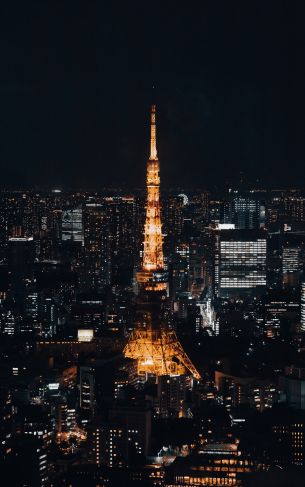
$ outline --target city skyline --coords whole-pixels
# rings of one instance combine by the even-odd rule
[[[304,104],[305,6],[294,2],[237,3],[193,2],[78,2],[31,1],[4,5],[0,47],[3,52],[0,91],[0,467],[2,484],[14,487],[187,487],[210,486],[249,487],[254,485],[283,487],[304,485],[305,457],[305,108]]]

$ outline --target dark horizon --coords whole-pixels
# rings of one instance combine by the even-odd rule
[[[149,110],[153,97],[157,104],[157,135],[163,187],[180,186],[207,188],[237,181],[241,170],[252,183],[258,180],[258,186],[297,186],[305,177],[304,114],[304,6],[295,1],[288,5],[283,1],[253,6],[240,2],[218,8],[211,4],[181,7],[156,1],[153,10],[142,4],[106,6],[96,1],[73,6],[69,3],[37,2],[33,0],[14,9],[9,4],[4,8],[2,38],[3,76],[1,86],[1,138],[2,186],[58,186],[69,187],[143,186],[149,143]],[[157,86],[152,96],[152,85]]]

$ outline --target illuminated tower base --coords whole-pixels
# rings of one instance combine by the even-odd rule
[[[167,329],[156,331],[136,328],[133,332],[124,350],[125,357],[129,357],[137,360],[138,375],[149,374],[157,376],[168,375],[181,375],[189,373],[197,379],[200,379],[200,375],[183,349],[174,331]]]
[[[166,303],[166,295],[164,291],[148,290],[142,292],[139,297],[135,327],[129,338],[123,352],[125,357],[137,360],[138,375],[151,374],[157,376],[168,375],[175,376],[177,375],[190,374],[196,379],[200,379],[199,373],[183,349],[174,330],[168,324],[166,317],[166,311],[163,303]]]

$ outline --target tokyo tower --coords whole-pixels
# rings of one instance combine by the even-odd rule
[[[161,216],[160,211],[160,184],[159,163],[156,144],[156,107],[152,104],[151,115],[150,156],[147,162],[147,174],[146,181],[147,191],[146,214],[144,229],[144,247],[142,267],[136,276],[140,289],[137,306],[135,326],[123,351],[125,357],[137,360],[138,375],[151,374],[156,376],[167,375],[180,375],[189,373],[199,380],[201,376],[183,349],[174,330],[169,326],[166,309],[168,276],[164,268]]]

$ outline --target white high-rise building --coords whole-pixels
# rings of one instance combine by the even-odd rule
[[[62,241],[68,241],[66,240],[84,243],[83,217],[82,210],[81,208],[77,208],[68,210],[62,212]]]
[[[215,276],[215,283],[218,294],[225,297],[262,290],[266,285],[266,268],[267,244],[265,231],[232,230],[222,230],[216,237]]]
[[[303,282],[301,286],[301,331],[304,331],[305,333],[305,282]]]

